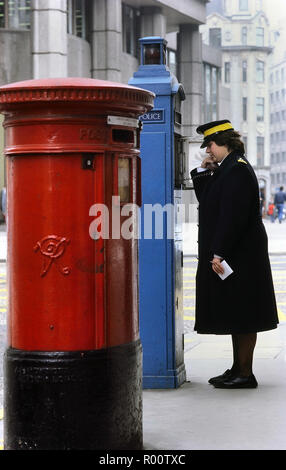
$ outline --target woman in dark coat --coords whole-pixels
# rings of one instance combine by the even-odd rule
[[[205,124],[197,128],[197,132],[205,135],[201,148],[206,147],[207,156],[202,163],[201,168],[192,170],[191,175],[199,205],[199,257],[196,281],[196,314],[195,331],[204,334],[232,334],[233,356],[233,366],[222,375],[212,378],[208,381],[218,388],[254,388],[258,385],[252,369],[253,355],[258,332],[276,328],[278,323],[277,311],[270,264],[269,260],[267,235],[261,218],[258,181],[252,167],[244,155],[244,144],[228,119]],[[224,259],[234,272],[223,280],[218,276],[224,272],[223,261]]]

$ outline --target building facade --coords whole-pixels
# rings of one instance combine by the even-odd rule
[[[206,22],[206,6],[209,0],[179,0],[175,2],[166,0],[0,0],[0,42],[2,53],[0,59],[0,85],[32,78],[61,77],[89,77],[126,83],[137,69],[139,65],[139,57],[138,38],[146,36],[162,36],[168,40],[167,63],[184,87],[186,98],[182,105],[182,134],[192,139],[195,149],[192,153],[197,155],[198,146],[196,131],[197,126],[206,120],[219,118],[221,110],[226,109],[229,89],[221,87],[221,52],[203,44],[199,27]],[[2,155],[0,174],[0,189],[5,183],[5,169]],[[195,203],[193,192],[188,190],[185,195],[185,204]],[[195,164],[200,164],[201,154]]]
[[[286,36],[284,25],[273,33],[273,40],[274,50],[270,57],[271,61],[269,81],[270,111],[270,150],[271,172],[271,195],[273,196],[280,186],[286,187],[286,48],[285,44]]]
[[[270,196],[270,164],[269,141],[269,85],[268,81],[269,67],[269,56],[271,52],[271,39],[269,22],[263,10],[263,1],[251,0],[217,0],[216,5],[220,13],[212,11],[207,17],[207,24],[201,27],[204,42],[222,50],[222,84],[229,89],[230,94],[231,112],[223,118],[230,119],[236,129],[240,131],[245,143],[247,157],[256,171],[262,195],[266,201]]]

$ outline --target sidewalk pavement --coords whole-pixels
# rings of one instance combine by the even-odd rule
[[[270,255],[286,254],[286,221],[283,221],[280,225],[277,219],[275,223],[271,223],[269,219],[262,219],[265,226],[268,237],[268,250]],[[198,228],[197,223],[189,223],[187,224],[183,224],[183,248],[184,256],[197,256],[198,250],[198,246],[197,242],[198,236]]]
[[[187,374],[187,381],[177,390],[143,390],[143,414],[144,448],[150,450],[286,450],[285,430],[286,412],[286,321],[275,330],[259,333],[255,354],[254,371],[259,384],[258,389],[240,390],[230,390],[216,389],[208,383],[209,377],[217,375],[231,366],[232,360],[231,336],[201,335],[194,334],[198,339],[193,347],[185,353],[185,363]],[[275,255],[286,254],[286,222],[272,224],[266,220],[265,225],[269,239],[269,253]],[[184,225],[184,256],[197,256],[197,224]],[[0,232],[0,260],[6,254],[5,235]],[[3,437],[3,419],[0,423],[0,447]]]
[[[285,430],[286,412],[286,322],[282,322],[276,330],[259,333],[254,357],[254,372],[259,384],[257,389],[241,390],[229,390],[217,389],[208,384],[208,379],[223,372],[232,365],[232,348],[230,335],[198,335],[194,332],[194,347],[185,353],[185,363],[188,381],[176,390],[143,390],[144,436],[145,447],[149,449],[172,450],[286,450]],[[268,236],[269,255],[286,254],[286,222],[281,224],[263,219]],[[197,223],[193,224],[185,224],[183,228],[183,248],[184,256],[197,256]]]

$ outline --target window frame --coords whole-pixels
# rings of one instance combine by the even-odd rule
[[[256,29],[256,46],[260,47],[264,47],[264,28],[260,26],[257,26]],[[263,34],[260,34],[261,33]]]
[[[257,150],[257,166],[259,167],[263,167],[265,162],[265,140],[264,136],[257,136],[256,140]]]
[[[87,11],[87,0],[67,0],[67,33],[85,40],[87,40],[87,16],[88,18]],[[82,5],[81,15],[81,21],[82,25],[80,34],[78,34],[77,15],[77,2],[80,1]]]
[[[224,64],[224,83],[230,83],[231,81],[231,62],[229,61],[225,61]]]
[[[139,48],[139,44],[138,40],[140,36],[140,26],[139,22],[140,14],[140,9],[132,6],[122,1],[122,51],[133,56],[134,57],[139,58],[140,54]],[[126,36],[127,34],[127,28],[128,26],[126,20],[125,22],[126,15],[128,11],[134,15],[131,20],[130,37],[129,42]]]
[[[24,5],[22,6],[18,4],[19,1],[21,2],[21,0],[13,0],[15,1],[13,3],[17,2],[17,5],[14,7],[17,8],[17,12],[24,9],[29,11],[29,17],[26,19],[30,20],[23,26],[23,24],[19,24],[20,17],[19,14],[15,15],[8,14],[10,13],[9,6],[9,1],[10,1],[11,4],[11,0],[6,0],[1,0],[1,4],[2,3],[4,7],[3,12],[3,23],[2,27],[0,24],[0,29],[11,29],[30,30],[31,28],[31,0],[22,0],[23,1]],[[13,19],[15,20],[16,17],[17,19],[17,26],[13,25]]]
[[[209,45],[216,48],[220,48],[222,44],[222,29],[220,28],[214,27],[216,28],[209,28]]]
[[[256,121],[259,122],[264,122],[265,116],[265,101],[264,97],[256,97]],[[262,109],[262,113],[261,111]]]
[[[239,0],[239,11],[248,11],[248,0]]]
[[[241,31],[241,39],[242,45],[247,45],[248,37],[248,30],[247,26],[242,26]]]
[[[243,111],[242,113],[243,117],[243,121],[247,121],[247,104],[248,106],[247,100],[248,102],[247,97],[243,97],[242,100]]]
[[[256,82],[259,83],[264,83],[265,81],[265,62],[257,59],[256,62]]]

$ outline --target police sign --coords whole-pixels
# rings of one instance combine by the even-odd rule
[[[139,118],[142,122],[147,123],[149,122],[152,123],[158,122],[161,123],[165,122],[164,109],[156,109],[158,110],[153,109],[153,110],[140,116]]]

